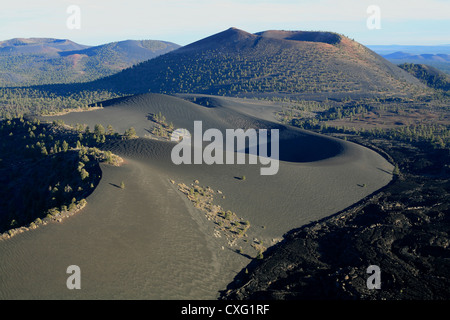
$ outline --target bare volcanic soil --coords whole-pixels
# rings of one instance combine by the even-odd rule
[[[221,299],[337,299],[438,300],[450,298],[450,250],[449,246],[450,206],[448,196],[450,186],[448,165],[449,159],[449,150],[430,150],[426,147],[408,145],[394,146],[384,141],[384,146],[401,166],[401,174],[379,193],[368,197],[356,205],[333,216],[289,232],[284,241],[267,251],[264,260],[254,260],[241,272],[222,294]],[[371,275],[366,269],[371,265],[378,265],[381,271],[381,289],[368,289],[367,281]]]
[[[111,140],[102,145],[102,150],[107,150],[125,159],[121,167],[102,166],[101,181],[87,200],[85,209],[71,219],[22,234],[0,244],[0,298],[73,299],[217,299],[220,293],[251,260],[266,255],[265,249],[280,241],[283,235],[295,228],[326,217],[351,205],[391,182],[393,166],[380,155],[372,150],[344,140],[311,133],[271,121],[281,107],[250,101],[221,98],[209,98],[209,106],[200,105],[176,97],[157,94],[146,94],[118,100],[102,109],[44,117],[48,121],[63,121],[68,125],[85,124],[94,129],[97,123],[108,129],[110,124],[116,133],[122,133],[133,126],[139,138]],[[278,128],[280,135],[280,165],[277,175],[265,176],[260,174],[261,165],[244,164],[176,165],[171,161],[171,152],[175,143],[153,134],[156,123],[152,120],[160,113],[176,128],[185,128],[192,132],[193,122],[201,119],[204,129],[213,128],[223,131],[230,128]],[[71,291],[66,288],[66,268],[74,263],[82,268],[83,290]]]

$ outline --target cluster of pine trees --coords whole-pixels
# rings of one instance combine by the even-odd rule
[[[153,134],[159,137],[168,138],[173,131],[174,130],[174,126],[172,122],[171,123],[167,123],[166,117],[159,112],[160,113],[154,114],[152,116],[152,121],[156,123],[156,125],[152,130],[152,134]]]
[[[45,115],[62,112],[72,109],[87,109],[91,106],[96,106],[98,102],[118,97],[119,95],[115,94],[110,91],[102,90],[83,90],[72,92],[59,91],[58,86],[51,87],[41,87],[5,88],[0,88],[0,119],[9,119],[29,115]]]
[[[446,92],[450,90],[450,76],[447,74],[431,66],[420,64],[408,63],[404,63],[399,65],[399,67],[410,73],[414,76],[421,80],[427,85],[435,89],[442,90]]]
[[[120,138],[109,125],[107,131],[100,125],[96,125],[93,131],[88,130],[87,126],[79,125],[71,131],[62,121],[56,121],[52,124],[42,123],[37,119],[19,118],[0,120],[0,185],[2,189],[0,196],[0,233],[16,227],[39,223],[45,218],[57,215],[62,212],[68,212],[85,203],[85,199],[94,189],[100,179],[99,163],[104,162],[117,165],[120,159],[109,151],[104,151],[99,148],[106,139],[115,139]]]
[[[325,122],[321,122],[316,118],[311,119],[293,119],[291,124],[297,127],[304,129],[316,131],[322,133],[337,133],[357,135],[401,141],[410,142],[425,142],[430,143],[437,148],[448,148],[450,145],[450,126],[432,123],[427,124],[407,125],[384,129],[378,128],[365,129],[346,126],[330,126]]]
[[[297,48],[287,48],[281,49],[268,45],[263,48],[244,48],[241,53],[231,50],[213,49],[201,51],[173,52],[139,64],[110,78],[103,84],[131,93],[141,93],[150,91],[164,93],[204,93],[218,95],[235,95],[249,93],[275,93],[286,94],[363,91],[384,92],[388,90],[386,83],[371,81],[359,74],[356,68],[354,76],[349,77],[349,73],[355,64],[348,58],[343,56],[340,65],[331,63],[331,53],[312,48],[302,51]],[[132,78],[140,81],[128,81]]]

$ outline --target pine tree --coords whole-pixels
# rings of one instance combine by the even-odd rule
[[[103,126],[100,124],[96,124],[94,130],[95,135],[100,136],[105,134],[105,130]]]
[[[129,129],[125,131],[124,136],[127,139],[131,139],[137,137],[136,132],[134,128],[135,127],[130,127]]]
[[[112,126],[112,125],[109,124],[107,127],[107,135],[112,135],[114,134],[114,130]]]
[[[68,143],[64,140],[62,144],[62,150],[63,152],[67,152],[69,147]]]
[[[84,180],[89,177],[89,173],[83,168],[80,173],[82,180]]]
[[[393,174],[394,176],[398,176],[400,175],[400,171],[398,165],[396,164],[393,170]]]

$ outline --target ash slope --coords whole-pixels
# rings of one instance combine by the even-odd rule
[[[173,165],[169,155],[175,143],[144,138],[118,142],[109,146],[112,151],[122,156],[152,164],[176,180],[181,178],[186,182],[198,179],[204,183],[225,192],[228,196],[220,203],[246,215],[249,220],[256,219],[258,225],[268,227],[260,232],[279,237],[294,227],[329,215],[344,208],[385,185],[390,181],[392,168],[381,156],[370,150],[351,143],[310,133],[294,128],[278,124],[246,114],[244,110],[262,110],[267,107],[241,101],[236,108],[236,101],[221,97],[216,97],[215,108],[208,108],[171,96],[156,94],[146,94],[124,99],[103,109],[82,113],[71,113],[59,118],[70,124],[85,123],[92,127],[98,122],[106,127],[109,123],[120,133],[133,126],[140,137],[150,136],[150,132],[155,124],[148,119],[153,114],[160,112],[177,128],[186,128],[193,134],[193,121],[202,120],[203,131],[209,128],[216,128],[222,131],[229,128],[278,128],[280,132],[280,170],[275,176],[261,176],[259,172],[261,165]],[[235,178],[246,174],[247,181],[243,184]],[[273,219],[274,214],[285,219]],[[321,203],[325,198],[330,200]]]
[[[204,127],[231,128],[259,127],[280,128],[282,141],[293,148],[285,148],[278,175],[261,177],[258,165],[174,165],[169,158],[173,143],[145,138],[122,141],[109,145],[109,149],[125,158],[127,164],[120,168],[103,167],[101,183],[88,199],[88,205],[81,213],[59,225],[50,225],[31,232],[19,235],[7,242],[1,243],[0,257],[2,262],[0,273],[10,275],[0,278],[0,298],[58,298],[165,299],[213,299],[219,297],[219,293],[255,255],[250,245],[255,238],[270,246],[290,230],[330,215],[345,208],[387,184],[391,179],[392,166],[375,152],[351,143],[308,133],[251,116],[259,107],[268,118],[267,106],[217,97],[214,108],[208,108],[174,97],[156,94],[148,94],[123,99],[103,109],[81,113],[73,113],[47,119],[62,119],[67,123],[77,123],[113,125],[120,133],[133,125],[141,136],[147,134],[153,123],[147,119],[149,114],[160,112],[177,127],[191,128],[193,120],[203,120]],[[238,252],[239,247],[229,245],[224,237],[214,236],[214,225],[179,192],[169,179],[189,184],[196,178],[203,185],[223,192],[224,198],[217,197],[213,200],[225,209],[231,210],[251,224],[247,243],[242,242],[242,252]],[[65,268],[71,264],[79,264],[83,271],[84,289],[73,292],[65,288]],[[120,181],[125,181],[125,189],[116,188]],[[235,178],[243,175],[248,178],[244,181]]]
[[[448,244],[450,204],[448,200],[450,170],[446,167],[450,156],[448,150],[433,148],[426,144],[408,143],[395,143],[391,140],[358,137],[354,139],[363,145],[371,145],[388,153],[400,168],[401,174],[380,192],[333,216],[300,228],[289,233],[283,242],[266,254],[263,260],[253,261],[235,279],[222,294],[223,299],[272,299],[289,300],[293,299],[410,300],[448,300],[450,296],[450,251]],[[381,290],[369,289],[367,285],[370,280],[369,265],[378,265],[381,271]],[[428,166],[420,165],[425,160]]]
[[[103,109],[84,113],[73,113],[59,117],[69,124],[86,123],[92,127],[98,122],[106,127],[109,123],[120,133],[133,126],[140,137],[150,136],[150,132],[155,124],[148,119],[153,114],[160,112],[177,128],[186,128],[193,134],[193,121],[202,120],[203,131],[209,128],[216,128],[222,131],[229,128],[278,128],[280,132],[280,170],[275,176],[260,176],[260,165],[173,165],[169,155],[175,143],[144,138],[127,141],[121,141],[108,146],[112,151],[122,156],[148,163],[156,166],[170,178],[187,182],[197,179],[225,192],[228,196],[219,202],[224,206],[245,214],[247,219],[258,221],[257,225],[268,227],[261,233],[275,237],[279,237],[294,227],[329,215],[344,208],[385,185],[390,181],[392,168],[381,156],[370,150],[351,143],[310,133],[253,116],[256,110],[267,110],[267,106],[260,106],[241,100],[240,104],[233,100],[221,97],[215,97],[215,107],[208,108],[171,96],[156,94],[146,94],[127,98]],[[244,184],[235,178],[246,174],[247,180]],[[273,219],[274,215],[285,218]],[[330,200],[322,203],[325,198]]]

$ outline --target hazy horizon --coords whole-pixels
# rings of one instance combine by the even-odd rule
[[[39,37],[35,36],[28,37],[16,36],[16,37],[4,39],[0,39],[0,43],[14,39],[30,39],[34,38],[38,39],[44,39],[44,38],[60,40],[69,40],[81,45],[90,46],[98,46],[103,45],[109,43],[127,41],[135,41],[152,40],[159,41],[172,42],[179,45],[184,46],[199,40],[204,39],[202,38],[196,39],[191,42],[184,44],[177,43],[166,39],[160,38],[126,38],[103,42],[93,43],[87,44],[89,43],[79,42],[74,40],[70,38],[58,38],[46,36]],[[393,43],[371,44],[367,44],[360,42],[364,45],[370,47],[396,47],[394,46],[403,47],[422,47],[426,48],[443,47],[450,47],[450,43],[426,44],[401,44]],[[316,31],[314,30],[288,30],[291,31]],[[261,32],[268,30],[261,30],[253,33]],[[328,31],[333,32],[330,30],[321,30],[324,31]],[[221,31],[225,31],[225,29]],[[208,35],[204,37],[208,37]]]
[[[371,1],[342,0],[338,2],[330,0],[314,1],[295,1],[291,0],[275,1],[270,0],[254,1],[221,0],[205,1],[198,0],[186,1],[175,0],[163,1],[149,1],[131,0],[126,2],[99,0],[94,2],[85,0],[49,0],[44,3],[27,0],[19,0],[12,3],[5,3],[0,14],[0,30],[3,39],[41,37],[64,39],[69,39],[80,44],[95,45],[130,39],[137,40],[148,39],[169,41],[183,46],[200,39],[227,29],[232,26],[253,33],[272,29],[313,31],[330,31],[340,33],[365,45],[435,45],[450,44],[450,36],[447,31],[450,27],[450,4],[439,0],[389,1],[385,0]],[[79,8],[79,28],[68,28],[67,23],[74,12],[69,9],[72,5]],[[374,13],[369,8],[374,5],[379,8],[379,28],[369,28],[367,22]]]

